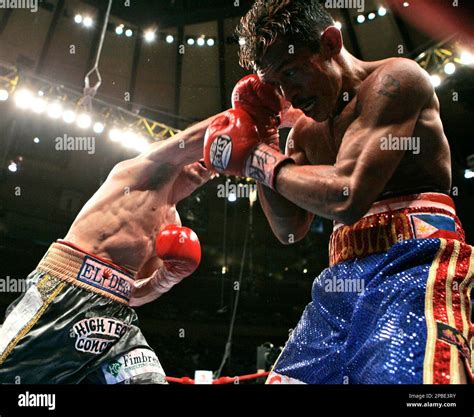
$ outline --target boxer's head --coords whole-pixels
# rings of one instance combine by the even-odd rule
[[[237,33],[241,40],[240,59],[241,65],[258,73],[262,80],[279,86],[285,96],[295,107],[300,108],[310,117],[318,121],[326,120],[336,107],[342,84],[341,70],[337,60],[342,48],[342,37],[340,32],[334,25],[332,17],[322,8],[317,0],[257,0],[250,11],[242,18]]]

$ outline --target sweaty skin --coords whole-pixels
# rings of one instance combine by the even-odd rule
[[[259,185],[262,207],[277,238],[284,244],[300,240],[305,236],[315,215],[347,224],[353,223],[362,217],[374,202],[386,196],[427,191],[449,192],[451,185],[450,150],[439,115],[439,103],[427,73],[413,61],[401,58],[392,58],[374,62],[362,62],[343,49],[340,32],[332,26],[323,35],[320,52],[315,54],[306,48],[296,50],[294,55],[288,55],[288,44],[281,41],[270,47],[260,64],[259,75],[263,81],[275,84],[293,107],[303,109],[304,113],[295,124],[287,140],[286,153],[294,158],[297,163],[284,165],[277,175],[276,184],[278,193]],[[411,150],[384,150],[382,144],[383,138],[410,137],[415,147]],[[311,109],[306,106],[314,99],[316,104]]]
[[[161,270],[162,261],[155,255],[155,236],[168,224],[182,225],[175,205],[210,179],[211,173],[198,161],[202,156],[202,145],[205,132],[212,117],[193,126],[165,141],[154,143],[149,150],[135,158],[121,162],[114,167],[105,182],[81,210],[64,239],[88,252],[105,259],[136,273],[136,285],[129,305],[140,305],[157,298],[160,294],[149,278]]]

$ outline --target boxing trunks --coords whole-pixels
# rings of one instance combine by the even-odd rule
[[[330,266],[315,279],[312,289],[312,298],[267,379],[267,383],[350,384],[447,384],[460,382],[460,370],[464,368],[468,383],[472,382],[471,359],[473,328],[471,321],[471,307],[470,292],[473,284],[474,260],[474,249],[464,242],[464,234],[450,197],[436,193],[424,193],[376,202],[367,214],[353,225],[336,224],[330,240]]]
[[[86,383],[112,384],[125,383],[166,383],[163,369],[155,353],[147,343],[138,326],[137,314],[128,306],[133,280],[129,272],[117,266],[86,253],[65,241],[58,241],[52,245],[35,270],[28,277],[28,290],[8,307],[6,318],[0,330],[0,383],[14,384],[59,383],[67,384]]]

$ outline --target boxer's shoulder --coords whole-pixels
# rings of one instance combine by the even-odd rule
[[[358,105],[362,106],[368,102],[378,98],[382,100],[386,98],[403,103],[404,101],[416,99],[418,97],[422,101],[427,101],[434,93],[434,89],[430,81],[428,73],[414,61],[406,58],[391,58],[381,61],[374,71],[361,83],[357,96]]]
[[[140,163],[139,158],[132,158],[134,159],[129,159],[118,162],[112,169],[110,172],[109,177],[114,179],[125,177],[130,177],[135,172],[137,167]]]

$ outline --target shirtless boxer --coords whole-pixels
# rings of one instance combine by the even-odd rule
[[[224,173],[245,175],[258,180],[261,204],[276,237],[285,245],[304,238],[315,215],[334,220],[334,230],[330,240],[330,265],[313,283],[312,298],[271,372],[267,383],[442,383],[462,383],[472,377],[470,370],[472,327],[470,311],[470,290],[473,283],[474,257],[472,248],[464,242],[464,234],[450,197],[451,177],[450,152],[439,115],[439,103],[427,73],[414,62],[406,59],[394,58],[373,62],[359,61],[344,48],[341,34],[330,15],[314,0],[258,0],[241,22],[238,35],[244,40],[240,53],[241,64],[257,73],[241,80],[234,89],[232,110],[214,120],[206,133],[204,157],[208,168]],[[281,106],[285,99],[292,104],[291,113],[302,111],[288,138],[285,156],[278,149],[278,125],[287,122],[288,106]],[[419,150],[413,141],[400,144],[400,138],[419,139]]]
[[[189,228],[182,228],[176,205],[209,179],[211,174],[198,161],[202,155],[202,144],[208,120],[191,127],[168,140],[153,144],[148,151],[133,159],[121,162],[115,166],[104,183],[78,214],[65,238],[52,245],[35,270],[27,278],[32,287],[8,308],[6,319],[0,331],[0,383],[166,383],[164,372],[156,355],[147,343],[139,328],[136,312],[129,306],[139,306],[157,298],[195,270],[199,264],[201,253],[198,238]]]

